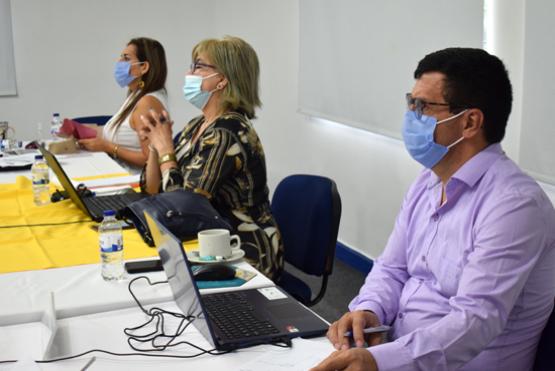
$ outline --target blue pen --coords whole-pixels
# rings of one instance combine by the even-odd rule
[[[365,328],[363,331],[364,334],[376,333],[380,333],[389,331],[390,330],[390,326],[386,325],[380,325],[380,326]],[[345,338],[346,337],[352,337],[352,332],[350,331],[348,331],[344,333]]]

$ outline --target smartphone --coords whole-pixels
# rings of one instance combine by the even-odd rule
[[[131,274],[143,273],[148,272],[159,271],[163,270],[162,264],[159,258],[154,260],[133,261],[125,263],[125,268],[128,273]]]

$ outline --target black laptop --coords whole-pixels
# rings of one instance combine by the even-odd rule
[[[145,212],[145,216],[157,248],[175,300],[182,313],[196,317],[192,323],[197,329],[217,350],[228,350],[247,347],[259,344],[289,342],[292,337],[311,337],[325,335],[329,325],[322,319],[279,288],[274,286],[257,289],[249,289],[201,295],[194,282],[190,264],[179,240],[161,224]]]
[[[103,211],[108,210],[120,211],[132,202],[148,196],[143,194],[132,191],[128,193],[112,195],[96,196],[82,197],[77,191],[69,178],[62,168],[54,155],[41,145],[39,145],[39,150],[44,157],[48,165],[54,172],[64,189],[68,194],[70,198],[83,212],[91,217],[95,221],[101,221],[103,218]]]

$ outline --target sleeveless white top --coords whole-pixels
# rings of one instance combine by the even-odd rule
[[[132,150],[140,151],[141,149],[138,133],[130,126],[130,118],[133,112],[133,110],[116,128],[115,124],[115,120],[123,110],[127,103],[136,95],[131,93],[127,98],[116,114],[107,122],[103,128],[103,137],[113,143],[125,148]],[[164,109],[167,111],[167,96],[164,90],[162,89],[157,91],[146,94],[145,96],[152,96],[160,101]]]
[[[127,103],[132,100],[136,93],[128,96],[118,111],[103,127],[103,137],[111,142],[128,149],[137,151],[141,151],[141,147],[138,134],[130,125],[130,118],[135,108],[135,106],[130,113],[116,128],[115,120],[123,110]],[[167,97],[165,90],[161,89],[154,92],[148,93],[144,96],[152,96],[160,101],[164,109],[168,112],[167,105]],[[116,159],[118,163],[132,174],[138,174],[142,169],[142,167],[137,167],[120,160]]]

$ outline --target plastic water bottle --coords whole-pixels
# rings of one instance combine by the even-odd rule
[[[32,183],[34,203],[38,206],[47,204],[50,202],[49,187],[49,168],[42,155],[36,155],[34,163],[31,168],[32,178]]]
[[[124,276],[123,243],[122,230],[120,223],[115,219],[115,211],[111,210],[107,210],[103,212],[104,217],[103,220],[99,227],[99,240],[103,279],[107,281],[121,280]]]
[[[38,122],[37,125],[37,142],[41,144],[42,144],[44,139],[43,126],[42,122]]]
[[[53,113],[52,119],[51,122],[50,133],[53,140],[59,139],[58,138],[58,133],[62,125],[62,122],[61,122],[59,113]]]

